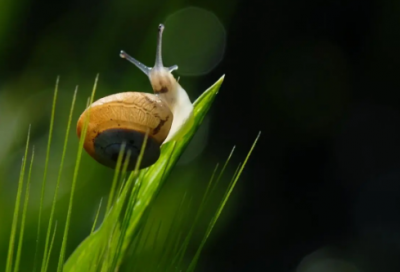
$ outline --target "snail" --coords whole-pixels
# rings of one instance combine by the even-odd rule
[[[111,168],[116,168],[117,160],[122,146],[124,145],[123,163],[129,157],[127,170],[131,172],[134,168],[147,133],[147,142],[139,169],[148,167],[155,163],[160,156],[160,147],[167,142],[180,140],[191,128],[193,124],[193,106],[186,92],[172,75],[172,71],[177,70],[179,66],[164,67],[162,59],[162,34],[165,26],[161,23],[158,28],[158,36],[155,65],[151,68],[146,66],[123,51],[120,52],[120,57],[127,59],[147,75],[155,94],[140,92],[124,92],[110,95],[93,102],[81,115],[77,124],[77,134],[80,139],[86,116],[90,109],[87,131],[83,147],[88,154],[101,164]]]

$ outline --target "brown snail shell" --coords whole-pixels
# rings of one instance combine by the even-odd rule
[[[83,112],[78,121],[77,128],[78,137],[80,137],[88,111],[90,110],[87,132],[84,142],[84,149],[98,162],[111,168],[115,168],[120,151],[123,143],[125,143],[125,157],[130,151],[130,157],[127,170],[133,170],[134,168],[145,138],[146,131],[148,131],[148,138],[140,168],[148,167],[157,161],[160,155],[160,146],[167,137],[171,127],[173,119],[173,115],[167,104],[157,96],[153,94],[134,92],[125,92],[112,95],[99,99]]]

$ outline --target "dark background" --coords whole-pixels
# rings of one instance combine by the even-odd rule
[[[32,122],[34,138],[40,147],[41,139],[46,140],[53,88],[56,76],[61,74],[61,100],[58,104],[59,119],[66,118],[74,85],[80,85],[79,111],[83,109],[96,73],[100,73],[98,97],[130,89],[151,90],[146,78],[118,57],[119,50],[123,49],[146,64],[152,65],[155,48],[156,25],[161,22],[166,22],[165,47],[191,40],[190,36],[168,36],[168,16],[181,9],[194,6],[214,13],[226,32],[223,55],[216,49],[223,59],[209,72],[193,75],[177,74],[183,87],[192,90],[189,94],[193,100],[224,73],[225,80],[209,115],[204,148],[199,156],[175,170],[172,180],[178,183],[181,173],[201,173],[201,178],[207,180],[216,162],[224,161],[233,146],[237,146],[231,169],[243,159],[259,131],[262,135],[217,230],[208,242],[201,259],[200,271],[400,271],[400,117],[399,92],[400,4],[393,1],[330,0],[200,1],[174,1],[162,3],[155,1],[76,1],[19,0],[14,2],[2,1],[0,37],[0,123],[2,138],[13,137],[13,142],[5,142],[1,164],[1,201],[4,207],[13,207],[16,178],[27,126]],[[98,178],[102,175],[112,176],[112,172],[97,165],[87,155],[84,162],[92,170],[84,173],[86,184],[76,198],[78,202],[91,207],[77,212],[69,253],[86,236],[85,232],[79,233],[80,220],[96,207],[98,199],[109,191],[109,184]],[[189,44],[180,51],[194,58],[201,47]],[[12,208],[2,211],[2,222],[11,222]],[[3,251],[7,248],[8,226],[1,226],[1,235],[5,237]],[[166,65],[175,64],[172,55],[166,55]],[[205,30],[202,37],[206,45],[208,36]],[[188,179],[197,182],[193,175],[187,174]],[[37,173],[39,185],[42,172]]]

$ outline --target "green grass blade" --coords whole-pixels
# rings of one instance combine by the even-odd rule
[[[73,177],[70,196],[67,217],[65,225],[62,243],[60,253],[57,271],[59,272],[63,271],[64,260],[65,256],[66,246],[68,235],[69,226],[71,217],[73,201],[74,193],[78,174],[83,147],[84,139],[85,141],[87,131],[89,118],[90,114],[90,110],[89,110],[85,120],[84,125],[79,143],[78,152]],[[92,104],[97,86],[98,78],[99,77],[97,74],[95,81],[90,100],[90,104]]]
[[[112,204],[115,193],[116,188],[122,162],[124,152],[126,145],[125,143],[122,143],[121,148],[117,161],[116,170],[114,173],[114,175],[111,189],[108,200],[106,208],[106,213],[108,212]]]
[[[147,142],[148,138],[148,131],[147,131],[135,166],[134,173],[130,178],[130,180],[135,180],[133,189],[128,200],[126,204],[126,208],[122,207],[123,212],[120,214],[124,216],[123,217],[120,230],[118,234],[118,239],[116,244],[116,248],[113,251],[112,261],[110,269],[112,271],[116,270],[121,250],[125,239],[125,235],[132,215],[132,211],[135,204],[137,200],[137,196],[141,186],[141,179],[143,176],[141,173],[140,176],[138,170],[142,160]],[[126,161],[125,166],[128,166],[128,161]],[[127,183],[130,184],[130,181]],[[126,189],[129,190],[129,187]]]
[[[52,203],[49,221],[47,231],[45,243],[45,247],[43,256],[42,265],[42,271],[47,271],[46,263],[50,262],[48,261],[50,260],[46,260],[47,255],[51,256],[48,253],[48,246],[49,246],[51,230],[55,211],[59,188],[62,175],[62,172],[66,153],[68,144],[68,138],[71,126],[73,112],[75,104],[77,92],[78,90],[78,85],[75,89],[73,96],[70,110],[64,142],[63,150],[60,164],[59,169],[57,181]]]
[[[23,183],[26,163],[26,159],[27,157],[30,137],[31,125],[29,125],[25,151],[24,156],[22,160],[22,164],[19,179],[17,193],[15,206],[14,211],[12,226],[10,237],[8,253],[7,261],[6,266],[6,272],[11,272],[13,263],[14,246],[17,227],[18,224],[19,208],[21,200],[21,196],[23,188]]]
[[[137,235],[133,241],[132,245],[130,249],[130,255],[133,256],[134,256],[134,254],[137,250],[143,236],[142,235],[144,231],[145,227],[145,225],[142,225],[142,226],[138,232]],[[129,269],[128,267],[127,271],[134,271],[134,268],[135,262],[130,262]]]
[[[30,187],[31,175],[34,158],[34,146],[32,149],[32,153],[31,160],[28,173],[27,185],[26,186],[25,197],[23,210],[22,217],[21,228],[20,226],[19,242],[18,246],[16,259],[14,272],[18,272],[19,271],[19,267],[22,249],[22,244],[23,240],[25,223],[27,210],[29,199]]]
[[[33,272],[36,272],[38,254],[40,241],[40,232],[42,216],[43,208],[44,197],[46,185],[47,172],[48,168],[49,157],[51,144],[53,128],[54,123],[55,109],[57,98],[59,82],[59,75],[56,80],[55,90],[54,93],[53,98],[52,111],[50,121],[50,125],[48,141],[44,169],[41,192],[39,208],[38,222],[36,240],[35,254],[34,261]]]
[[[122,248],[118,257],[117,269],[118,268],[133,238],[137,232],[145,212],[157,194],[163,183],[167,177],[202,122],[210,107],[225,77],[221,77],[218,81],[201,95],[194,103],[194,116],[195,120],[192,128],[183,139],[177,142],[171,142],[162,146],[159,160],[152,166],[139,172],[139,176],[142,184],[138,192],[137,199],[131,211],[132,215],[125,233]],[[90,270],[91,261],[98,256],[99,252],[105,249],[111,236],[118,240],[120,236],[113,236],[115,222],[119,221],[123,207],[127,198],[131,193],[131,183],[138,178],[135,170],[129,177],[119,197],[106,215],[100,228],[94,233],[86,238],[77,248],[66,262],[65,267],[65,272],[85,272]],[[118,248],[114,246],[114,251]],[[91,250],[86,249],[91,248]]]
[[[148,242],[148,241],[150,237],[151,232],[152,234],[152,230],[155,224],[154,223],[154,219],[151,224],[150,222],[150,226],[145,236],[142,236],[141,238],[144,237],[144,239],[140,239],[139,242],[138,247],[137,248],[136,253],[140,253]],[[134,265],[132,268],[132,271],[136,271],[136,267]],[[136,259],[133,263],[136,265],[138,262]],[[141,242],[142,240],[142,243],[139,243]],[[138,255],[139,254],[135,255],[138,256]],[[142,234],[144,235],[144,233]]]
[[[213,187],[213,188],[210,193],[210,196],[214,191],[214,190],[217,186],[223,175],[226,169],[226,168],[230,161],[232,157],[236,147],[234,146],[231,151],[231,152],[228,157],[218,177],[214,186]],[[208,197],[206,201],[207,203],[208,199]]]
[[[120,225],[117,219],[113,224],[111,228],[113,230],[107,242],[105,249],[105,255],[102,256],[103,260],[101,269],[105,271],[112,271],[113,260],[109,260],[116,256],[110,252],[113,252],[115,246],[119,247],[115,243],[116,237],[120,237],[117,239],[121,239],[123,234],[120,230]],[[129,163],[130,151],[128,150],[126,158],[122,166],[122,162],[126,145],[125,143],[122,143],[118,158],[113,180],[112,191],[109,197],[109,202],[110,208],[113,201],[112,200],[119,177],[121,171],[121,179],[123,179],[126,172],[127,167]],[[129,202],[125,202],[125,197],[124,199],[124,206],[129,204]],[[139,157],[143,155],[142,152]],[[122,173],[121,170],[121,165],[122,167]],[[112,262],[110,267],[110,262]],[[125,222],[122,223],[125,224]],[[129,206],[128,208],[129,211]]]
[[[97,224],[97,222],[100,212],[103,198],[101,198],[100,201],[98,209],[96,213],[95,219],[92,226],[91,232],[92,234],[95,230],[95,228]]]
[[[157,264],[160,261],[155,259],[158,257],[156,253],[157,244],[161,228],[162,228],[162,221],[160,221],[156,230],[152,244],[152,252],[154,253],[153,257],[153,261],[150,265],[149,271],[154,271],[153,268],[155,269]]]
[[[179,232],[175,231],[175,234],[173,231],[177,229],[178,229],[178,216],[182,214],[183,207],[183,203],[184,205],[187,193],[186,191],[183,196],[182,200],[174,214],[170,228],[169,227],[167,238],[164,244],[163,250],[162,250],[164,253],[159,263],[160,267],[168,267],[168,264],[165,263],[169,260],[168,259],[169,255],[176,256],[175,252],[170,249],[173,249],[173,242],[177,240],[177,234],[178,236]],[[187,205],[186,208],[188,207]]]
[[[229,185],[228,188],[232,185],[230,184],[234,184],[233,183],[238,174],[240,169],[241,169],[241,165],[243,164],[239,163],[235,171],[233,176],[232,177]]]
[[[120,254],[124,240],[128,225],[132,215],[132,210],[135,203],[137,199],[137,195],[140,188],[140,181],[137,186],[134,187],[134,191],[131,195],[131,197],[128,203],[128,206],[122,223],[121,230],[115,252],[115,254],[113,254],[113,259],[111,267],[111,271],[113,271],[117,268],[118,258]],[[141,149],[144,150],[144,148]]]
[[[138,198],[140,201],[134,208],[132,219],[126,236],[126,240],[123,251],[124,252],[129,243],[131,235],[132,235],[137,227],[144,212],[150,204],[153,199],[157,194],[165,179],[169,174],[188,144],[202,122],[212,103],[223,81],[224,77],[221,77],[218,81],[201,95],[194,103],[194,113],[195,121],[193,127],[181,141],[176,142],[176,147],[173,143],[169,143],[163,146],[162,151],[161,159],[148,170],[144,178],[145,182],[142,189],[139,193]]]
[[[173,266],[177,261],[179,265],[182,261],[185,254],[194,230],[205,206],[206,200],[208,198],[210,190],[212,187],[213,181],[219,166],[219,164],[217,164],[208,183],[206,190],[200,203],[199,209],[198,209],[194,220],[188,234],[187,234],[182,246],[179,251],[176,255],[172,263]]]
[[[55,224],[52,237],[50,244],[50,245],[47,258],[46,257],[45,271],[47,271],[48,266],[54,243],[57,227],[57,221],[55,221]]]
[[[219,174],[215,183],[213,182],[218,168],[219,164],[217,164],[209,181],[205,192],[202,199],[198,210],[191,228],[186,236],[184,241],[178,252],[175,255],[170,265],[170,268],[175,265],[180,266],[182,262],[184,257],[195,227],[203,210],[211,195],[217,186],[235,150],[235,145],[231,151],[220,173]]]
[[[245,160],[233,181],[229,187],[227,192],[224,197],[214,217],[210,223],[205,236],[204,236],[202,241],[193,259],[188,268],[188,271],[194,271],[194,269],[198,261],[201,252],[205,244],[205,243],[209,236],[216,223],[231,194],[244,168],[250,156],[256,145],[261,134],[261,132],[260,131],[254,142]]]

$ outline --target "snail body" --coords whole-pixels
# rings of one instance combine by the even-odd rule
[[[115,169],[122,146],[124,146],[123,162],[129,157],[127,168],[128,172],[134,169],[147,132],[148,137],[141,163],[139,168],[145,168],[155,163],[159,158],[161,145],[171,141],[179,140],[189,131],[193,124],[193,106],[186,92],[175,79],[171,72],[179,66],[164,67],[162,62],[161,51],[162,34],[164,26],[160,24],[155,66],[151,68],[144,65],[121,50],[120,56],[130,61],[146,74],[149,78],[154,94],[138,92],[123,92],[104,97],[91,104],[81,115],[77,124],[77,134],[80,139],[86,116],[90,109],[88,126],[84,144],[84,148],[88,154],[101,164]]]

